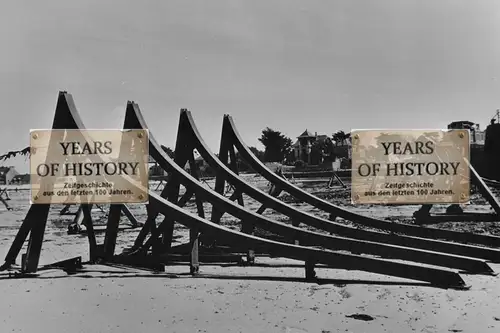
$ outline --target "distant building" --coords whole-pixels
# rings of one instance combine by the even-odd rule
[[[11,184],[14,177],[18,175],[19,174],[15,169],[14,167],[10,166],[6,167],[4,166],[0,166],[0,185],[6,185]]]
[[[297,141],[293,144],[292,149],[293,147],[294,156],[296,160],[301,160],[308,164],[319,164],[323,162],[322,160],[316,161],[312,160],[311,149],[312,145],[316,142],[320,143],[326,141],[329,137],[326,135],[318,135],[316,131],[314,135],[306,129],[304,132],[297,137]]]
[[[30,174],[19,174],[15,176],[14,176],[11,181],[10,184],[29,184],[30,182]]]

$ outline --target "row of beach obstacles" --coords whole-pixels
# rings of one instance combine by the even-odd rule
[[[415,225],[394,223],[362,215],[320,199],[306,192],[268,169],[255,157],[244,143],[229,115],[224,116],[220,150],[218,157],[213,154],[200,136],[190,112],[181,109],[174,161],[170,159],[150,134],[150,155],[170,176],[160,195],[149,190],[148,216],[134,242],[125,253],[115,254],[117,238],[122,212],[127,211],[125,204],[114,204],[110,206],[103,244],[97,244],[91,213],[92,205],[82,204],[79,210],[86,227],[90,250],[90,263],[107,263],[152,268],[162,270],[172,262],[187,261],[191,274],[199,274],[200,263],[235,262],[239,264],[256,265],[256,257],[264,255],[290,258],[304,262],[306,280],[316,280],[315,267],[357,270],[419,281],[442,287],[455,288],[467,288],[466,283],[457,271],[478,274],[496,275],[488,262],[500,262],[500,237],[429,228]],[[37,271],[50,204],[32,204],[8,252],[2,269],[12,269],[25,241],[29,238],[27,252],[21,256],[21,274],[33,274]],[[60,92],[54,119],[53,129],[84,129],[70,93]],[[267,193],[255,188],[239,177],[236,160],[236,149],[251,167],[273,184],[273,193]],[[300,210],[277,199],[275,194],[283,191],[329,214],[331,218],[325,219]],[[202,186],[200,172],[194,160],[195,149],[216,172],[215,189]],[[126,129],[148,129],[137,103],[128,102],[124,125]],[[189,241],[185,244],[173,246],[175,223],[189,227]],[[231,214],[243,223],[239,232],[221,225],[223,214]],[[265,209],[272,209],[289,217],[289,223],[278,222],[262,215]],[[72,258],[49,267],[81,267],[81,259]],[[255,211],[244,205],[243,193],[260,202],[261,206]],[[197,216],[184,209],[185,204],[194,197],[197,208]],[[338,218],[346,219],[368,228],[359,229],[337,222]],[[482,180],[473,173],[473,180],[480,186],[485,186],[484,193],[490,193]],[[277,237],[256,235],[257,230],[263,230]],[[206,216],[205,203],[212,207],[210,217]],[[190,173],[183,169],[187,163],[190,167]],[[180,196],[180,186],[187,190]],[[163,218],[159,224],[156,220],[161,214]]]

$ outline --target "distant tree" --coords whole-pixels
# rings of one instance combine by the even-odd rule
[[[320,141],[316,141],[312,144],[311,149],[311,164],[318,164],[322,162],[333,161],[335,158],[335,154],[334,147],[333,143],[331,139],[327,138],[327,139]]]
[[[294,164],[297,160],[297,156],[296,158],[295,153],[293,150],[290,150],[288,154],[285,157],[285,164],[290,165],[294,165]]]
[[[263,161],[264,157],[264,152],[255,147],[249,147],[249,149],[259,160]]]
[[[11,151],[7,152],[6,154],[0,155],[0,161],[3,161],[8,159],[13,158],[19,155],[28,157],[30,154],[30,148],[29,146],[21,150]]]
[[[335,143],[336,146],[343,145],[347,142],[346,141],[350,136],[350,134],[346,134],[344,131],[340,130],[338,131],[332,135],[332,138]]]
[[[264,162],[282,162],[285,158],[290,152],[292,148],[292,140],[284,135],[280,131],[276,131],[268,127],[263,130],[259,141],[265,146],[264,157]]]
[[[332,141],[334,142],[335,146],[338,146],[340,141],[339,137],[339,133],[337,132],[335,133],[333,133],[332,136]]]
[[[239,171],[246,172],[252,172],[254,171],[252,167],[251,167],[249,163],[243,159],[239,151],[238,150],[235,154],[237,166]],[[253,155],[254,154],[257,158],[258,160],[263,161],[264,152],[259,150],[255,147],[249,147],[249,149]]]

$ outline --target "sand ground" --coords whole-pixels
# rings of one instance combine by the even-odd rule
[[[461,275],[472,288],[465,291],[438,289],[413,281],[362,272],[331,269],[317,269],[321,284],[305,282],[303,268],[224,267],[203,265],[200,272],[211,277],[191,277],[187,266],[167,266],[165,274],[93,264],[73,276],[57,270],[41,271],[38,278],[11,279],[5,272],[0,275],[0,332],[319,332],[500,332],[500,286],[498,277],[475,275]],[[40,261],[41,265],[80,255],[87,261],[88,244],[84,235],[67,235],[66,228],[72,217],[58,215],[61,207],[54,207],[51,211]],[[305,189],[331,201],[363,213],[406,223],[418,206],[350,206],[348,190],[327,189],[324,182],[299,184]],[[28,191],[10,191],[12,211],[6,211],[0,203],[0,255],[5,255],[29,206]],[[499,223],[448,223],[437,227],[499,235]],[[139,230],[131,229],[120,232],[117,252],[130,245]],[[465,208],[469,211],[489,211],[483,200],[474,197],[473,203]],[[284,195],[282,199],[306,211],[322,216],[327,215],[307,205],[295,203]],[[263,190],[267,189],[267,181],[248,175],[247,180]],[[144,206],[137,205],[130,208],[140,221],[145,219]],[[186,228],[178,227],[176,242],[183,242],[186,238]],[[98,223],[104,223],[106,215],[95,208],[93,215]],[[236,220],[225,216],[223,223],[231,228],[239,228]],[[256,210],[259,204],[245,196],[245,205]],[[268,262],[285,263],[299,263],[284,259],[264,259]],[[281,221],[285,218],[279,214],[269,211],[267,215]],[[490,264],[495,271],[500,272],[500,265]],[[192,201],[186,208],[194,211],[195,206]],[[100,233],[97,241],[103,242]]]

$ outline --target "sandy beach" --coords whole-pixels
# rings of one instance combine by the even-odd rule
[[[36,278],[9,278],[7,271],[0,274],[1,301],[0,306],[2,332],[319,332],[498,332],[500,328],[500,287],[498,277],[460,274],[469,286],[469,290],[440,289],[413,281],[364,272],[317,268],[318,283],[305,282],[303,267],[227,267],[202,265],[200,277],[189,276],[189,267],[181,265],[167,266],[164,273],[106,265],[85,265],[83,271],[71,275],[59,270],[42,270]],[[67,235],[67,227],[73,216],[59,216],[60,207],[54,206],[51,210],[40,261],[41,265],[81,255],[84,261],[88,260],[88,243],[85,235]],[[351,209],[374,216],[407,223],[418,206],[350,206],[348,191],[340,188],[327,189],[326,183],[304,184],[300,186],[314,194]],[[0,255],[5,255],[29,207],[28,192],[11,190],[9,204],[14,209],[10,212],[0,206]],[[435,227],[474,231],[483,234],[500,234],[497,223],[447,223]],[[117,254],[130,245],[139,232],[138,228],[119,232]],[[489,211],[483,200],[475,196],[466,211]],[[259,263],[300,265],[302,263],[286,259],[256,258]],[[308,205],[295,203],[283,194],[281,199],[318,216],[327,216]],[[266,180],[246,174],[245,179],[263,190],[269,189]],[[145,207],[131,204],[130,209],[141,222],[145,220]],[[176,230],[176,243],[186,241],[187,230],[180,225]],[[106,214],[94,208],[93,215],[98,225],[106,222]],[[235,219],[225,215],[222,224],[238,229]],[[260,204],[245,196],[245,206],[255,210]],[[265,215],[279,220],[282,216],[269,210]],[[186,209],[195,211],[194,202],[189,202]],[[500,271],[500,265],[489,264],[496,272]],[[97,242],[102,242],[103,233],[99,233]],[[208,214],[211,206],[205,205]]]

